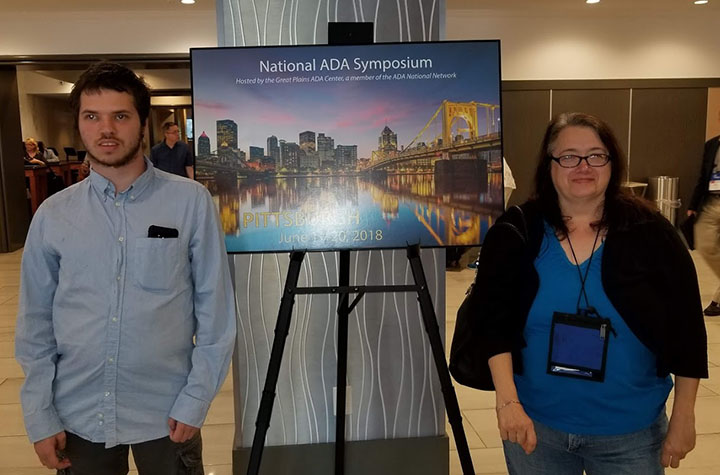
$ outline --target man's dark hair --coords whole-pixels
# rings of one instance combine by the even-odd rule
[[[178,123],[170,121],[163,124],[162,127],[163,132],[167,132],[171,127],[178,126]]]
[[[120,64],[104,61],[92,65],[83,73],[74,85],[70,95],[70,104],[76,127],[78,124],[81,93],[86,92],[96,93],[103,89],[129,93],[133,98],[135,107],[138,113],[142,127],[146,124],[150,109],[150,93],[148,85],[130,69]]]
[[[566,238],[568,231],[565,219],[562,215],[558,200],[558,195],[551,178],[552,148],[560,132],[569,126],[584,127],[594,130],[607,150],[610,158],[611,174],[606,191],[602,219],[597,225],[602,228],[623,228],[633,223],[646,218],[657,212],[648,201],[637,197],[622,187],[622,183],[626,176],[626,157],[612,130],[606,122],[589,114],[574,112],[557,115],[548,125],[538,155],[538,163],[535,175],[535,189],[532,197],[539,205],[546,220],[554,227],[560,238]]]

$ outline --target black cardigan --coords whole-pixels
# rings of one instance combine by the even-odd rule
[[[637,338],[657,356],[657,375],[663,377],[670,373],[691,378],[707,378],[707,340],[695,268],[690,255],[670,223],[658,213],[623,230],[609,229],[604,243],[601,276],[604,289],[611,302]],[[489,231],[482,246],[473,295],[478,317],[472,330],[476,337],[482,365],[479,369],[488,389],[493,389],[487,359],[503,352],[512,352],[514,372],[522,373],[521,349],[525,346],[523,331],[529,311],[539,287],[539,277],[533,265],[544,236],[544,222],[536,204],[529,202],[521,206],[523,214],[511,209],[497,221],[508,222],[520,229],[527,228],[527,243],[523,242],[521,235],[508,226],[493,226]]]

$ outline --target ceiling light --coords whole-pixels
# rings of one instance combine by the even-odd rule
[[[708,0],[695,0],[694,3],[694,4],[699,5],[707,4],[708,2]]]
[[[184,4],[195,4],[195,0],[181,0],[181,3]]]
[[[586,3],[589,4],[595,4],[600,2],[600,0],[586,0]]]

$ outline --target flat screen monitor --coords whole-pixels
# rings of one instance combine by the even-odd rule
[[[197,179],[208,188],[217,205],[229,252],[275,252],[295,250],[392,249],[418,243],[423,247],[479,246],[488,228],[503,211],[499,41],[460,41],[339,46],[295,46],[191,49],[192,87]]]

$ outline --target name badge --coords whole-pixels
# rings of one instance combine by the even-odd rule
[[[552,320],[547,368],[547,373],[552,375],[570,377],[599,382],[604,381],[605,376],[607,355],[610,332],[614,333],[609,319],[588,315],[589,312],[573,314],[554,312]]]
[[[714,172],[711,176],[711,178],[709,184],[709,191],[714,192],[720,192],[720,171],[716,172]]]

